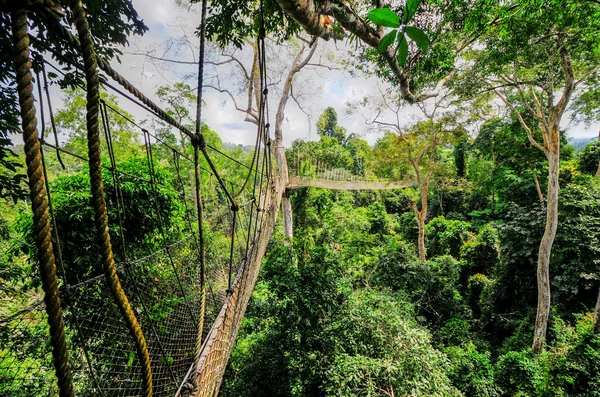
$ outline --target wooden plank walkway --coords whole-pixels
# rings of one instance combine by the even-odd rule
[[[290,181],[287,187],[289,189],[294,189],[302,187],[310,187],[334,190],[384,190],[401,189],[415,185],[415,181],[396,181],[392,182],[378,181],[362,181],[358,180],[352,181],[334,180],[299,176],[290,177]]]

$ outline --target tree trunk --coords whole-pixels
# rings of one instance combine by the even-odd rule
[[[290,192],[286,191],[282,197],[282,206],[284,225],[284,237],[291,241],[293,238],[293,216],[291,203],[290,196]],[[287,245],[290,243],[286,240],[285,244]]]
[[[538,303],[532,350],[537,353],[541,353],[545,342],[548,322],[550,313],[551,296],[549,267],[553,243],[556,235],[558,220],[559,167],[560,161],[560,145],[558,139],[559,133],[557,124],[551,134],[552,141],[547,153],[549,172],[547,195],[546,222],[545,231],[540,244],[538,255],[537,280],[538,292]]]
[[[276,115],[274,149],[280,175],[285,186],[289,183],[289,174],[287,162],[285,155],[285,148],[283,144],[283,124],[286,106],[291,93],[292,83],[295,76],[309,61],[315,53],[318,44],[316,41],[306,57],[302,60],[302,56],[306,48],[302,47],[296,56],[284,84]],[[284,237],[293,238],[293,221],[292,208],[289,194],[285,193],[282,199],[282,209],[284,225]]]
[[[418,244],[419,258],[422,262],[426,262],[426,257],[425,236],[424,234],[426,210],[422,210],[417,213],[418,229]]]
[[[544,196],[538,179],[537,174],[533,166],[530,163],[530,169],[532,173],[535,184],[539,199],[541,208],[543,209],[544,207]]]
[[[599,292],[597,301],[594,312],[594,319],[593,332],[596,334],[600,334],[600,292]]]

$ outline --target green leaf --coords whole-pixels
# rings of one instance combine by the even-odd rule
[[[387,49],[395,40],[396,36],[399,32],[397,30],[393,30],[387,34],[381,39],[377,49],[379,53],[384,53]]]
[[[420,0],[407,0],[406,3],[403,13],[403,19],[402,17],[403,24],[405,24],[409,22],[413,18],[416,13],[417,10],[420,3]]]
[[[402,33],[399,37],[398,51],[397,58],[399,65],[402,66],[405,64],[408,56],[408,44],[406,39]]]
[[[405,29],[406,34],[410,37],[423,52],[423,53],[427,53],[431,44],[429,39],[425,33],[420,29],[416,27],[412,26],[406,26]]]
[[[400,25],[399,16],[388,8],[384,8],[380,9],[375,9],[371,11],[367,14],[367,18],[371,21],[377,25],[393,28],[398,28]]]

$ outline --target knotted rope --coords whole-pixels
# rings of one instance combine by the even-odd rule
[[[73,0],[71,4],[82,52],[84,63],[87,88],[87,112],[88,152],[95,223],[98,235],[106,280],[121,313],[134,340],[139,361],[141,365],[143,382],[142,389],[144,396],[152,396],[152,373],[149,354],[145,338],[134,312],[120,282],[114,260],[109,232],[107,210],[104,195],[104,189],[101,172],[102,166],[101,162],[99,124],[98,120],[100,103],[99,88],[99,77],[97,67],[97,59],[95,54],[85,11],[80,0]]]
[[[26,157],[27,169],[32,205],[34,229],[38,254],[39,267],[43,286],[45,306],[48,317],[55,370],[58,381],[59,393],[61,397],[73,397],[72,375],[69,363],[58,285],[57,270],[51,237],[47,198],[37,126],[34,103],[30,53],[29,48],[30,41],[27,32],[27,13],[24,8],[12,12],[12,19],[13,41],[15,53],[15,68]]]

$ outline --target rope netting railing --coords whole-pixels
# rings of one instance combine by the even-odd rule
[[[83,64],[71,59],[61,59],[86,73],[88,149],[61,144],[56,128],[45,66],[61,70],[38,54],[31,58],[25,9],[12,12],[14,41],[18,52],[16,67],[33,210],[29,258],[38,262],[43,289],[14,294],[0,317],[0,396],[60,395],[143,396],[158,395],[210,395],[218,388],[273,228],[283,188],[272,174],[264,55],[261,63],[261,115],[254,151],[239,159],[206,142],[200,131],[200,106],[195,134],[173,119],[95,55],[80,1],[73,1],[73,7],[79,39],[57,22],[53,26],[67,42],[82,49]],[[100,98],[97,65],[134,97],[124,94],[109,83],[103,85],[139,105],[154,123],[137,123]],[[125,120],[140,139],[131,153],[122,153],[111,127],[115,118]],[[180,129],[193,144],[179,145],[163,139],[169,128]],[[264,54],[264,33],[258,41]],[[40,132],[35,115],[40,117]]]
[[[343,156],[335,156],[330,153],[313,153],[306,149],[293,148],[287,154],[289,173],[289,181],[288,188],[293,189],[301,187],[310,187],[343,190],[373,190],[400,189],[410,186],[414,186],[415,182],[409,178],[402,179],[382,178],[370,172],[364,159],[356,157],[351,164],[345,164]]]

